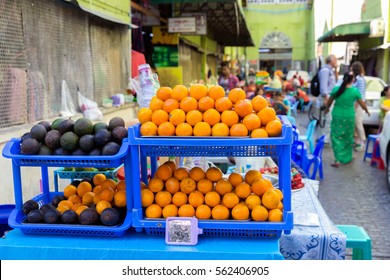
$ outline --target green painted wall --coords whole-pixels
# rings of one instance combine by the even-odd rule
[[[366,2],[365,9],[362,9],[361,18],[363,20],[368,20],[372,19],[379,18],[382,16],[381,5],[382,0],[366,0]]]
[[[183,35],[179,37],[181,37],[187,40],[193,44],[201,49],[202,49],[202,36],[197,36]],[[207,52],[211,52],[216,53],[217,51],[217,42],[205,36],[205,47]]]

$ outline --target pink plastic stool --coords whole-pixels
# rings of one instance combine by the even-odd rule
[[[380,139],[376,139],[374,146],[374,147],[371,160],[371,166],[372,166],[376,165],[379,169],[384,170],[385,168],[384,163],[380,155],[379,140]]]

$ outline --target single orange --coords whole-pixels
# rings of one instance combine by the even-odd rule
[[[164,101],[156,97],[152,98],[149,104],[149,107],[153,112],[157,110],[162,109],[164,104]]]
[[[189,178],[184,178],[184,179],[180,181],[180,188],[181,192],[186,193],[184,194],[189,194],[196,189],[196,183],[193,179]]]
[[[222,179],[223,174],[221,170],[219,168],[215,167],[211,167],[206,170],[206,178],[211,181],[213,182],[217,182],[218,180]]]
[[[257,179],[262,179],[262,175],[260,171],[256,170],[249,170],[245,175],[245,182],[249,184],[249,185],[253,185],[251,184]]]
[[[210,125],[206,122],[199,122],[194,126],[193,131],[193,135],[196,136],[210,136],[211,134],[211,129]]]
[[[169,87],[161,87],[157,90],[156,94],[157,98],[161,99],[161,100],[165,101],[171,98],[172,93],[172,89]]]
[[[219,123],[221,117],[219,112],[215,109],[211,108],[213,109],[208,109],[207,111],[203,113],[203,121],[207,123],[211,126],[216,125],[214,124]]]
[[[122,190],[126,190],[126,181],[119,181],[117,185],[117,191]],[[145,183],[141,181],[140,184],[141,190],[146,188],[146,184]]]
[[[155,111],[154,112],[152,115],[152,122],[156,124],[158,126],[164,122],[168,122],[169,120],[169,116],[167,112],[161,109],[159,109]]]
[[[258,221],[262,222],[267,220],[268,218],[268,211],[265,207],[260,205],[256,205],[252,210],[251,212],[251,216],[254,221]]]
[[[203,170],[203,169],[197,166],[196,166],[191,169],[189,174],[190,178],[191,178],[196,182],[197,182],[205,178],[206,178],[206,174]]]
[[[192,84],[190,87],[189,91],[189,95],[199,101],[202,98],[207,96],[208,92],[208,88],[203,84]]]
[[[208,96],[204,97],[203,97],[198,101],[198,105],[199,111],[204,112],[208,110],[209,109],[214,108],[215,103],[214,99]]]
[[[95,195],[98,195],[101,191],[103,189],[102,186],[98,185],[93,188],[93,193],[94,191]]]
[[[151,121],[150,121],[143,123],[140,128],[140,131],[141,135],[146,136],[156,136],[157,134],[157,128],[158,128],[156,124]]]
[[[100,185],[102,189],[109,187],[113,189],[114,190],[116,190],[117,184],[117,182],[112,179],[108,178],[109,179],[104,180]]]
[[[183,98],[187,97],[189,92],[187,87],[183,85],[177,85],[173,88],[172,92],[171,97],[172,98],[180,102]]]
[[[261,205],[261,199],[258,195],[254,194],[251,194],[246,198],[245,203],[251,211],[252,210],[256,207],[256,206]]]
[[[172,177],[172,169],[168,166],[170,165],[161,164],[157,169],[154,175],[155,175],[155,177],[159,178],[164,181],[165,181]]]
[[[186,115],[184,111],[180,109],[175,109],[171,111],[169,115],[169,120],[172,124],[176,126],[181,123],[184,123],[186,118]]]
[[[114,196],[114,203],[116,207],[125,207],[127,205],[126,192],[127,191],[120,190],[122,191],[117,191]]]
[[[245,199],[250,195],[252,191],[251,190],[251,186],[248,184],[244,182],[243,182],[236,186],[234,191],[240,199]]]
[[[188,199],[187,195],[185,193],[181,192],[178,192],[174,194],[172,198],[172,203],[178,207],[179,207],[187,203]]]
[[[238,123],[239,121],[239,117],[237,113],[235,111],[231,110],[226,110],[221,113],[221,121],[227,125],[228,127],[232,127],[231,126]]]
[[[172,204],[169,204],[165,206],[162,211],[162,216],[165,218],[172,217],[176,217],[178,214],[178,207],[176,205]]]
[[[148,218],[160,218],[162,215],[162,209],[159,205],[155,204],[152,204],[146,208],[145,212],[145,216]]]
[[[195,216],[195,210],[193,206],[189,204],[185,204],[181,206],[180,205],[178,212],[178,216],[181,217],[191,217]]]
[[[261,124],[261,120],[260,119],[255,113],[252,113],[244,117],[243,122],[243,124],[247,127],[249,131],[252,131],[256,129],[260,128]]]
[[[68,185],[64,188],[63,193],[66,198],[68,198],[72,195],[77,194],[77,188],[73,185]]]
[[[197,207],[196,210],[195,216],[199,219],[210,219],[211,217],[211,210],[209,206],[203,204]]]
[[[187,169],[183,167],[180,167],[175,170],[173,175],[176,179],[180,181],[184,179],[184,178],[188,178],[189,177],[189,173]]]
[[[245,204],[246,203],[240,203],[233,207],[232,211],[231,209],[232,218],[235,220],[248,220],[249,218],[250,212],[248,208]]]
[[[216,192],[221,195],[225,195],[227,193],[231,192],[233,188],[229,180],[222,178],[216,182],[215,189]]]
[[[164,183],[162,179],[158,178],[151,178],[148,185],[148,189],[155,193],[159,192],[160,191],[164,188]]]
[[[238,186],[239,184],[243,182],[243,177],[238,173],[234,172],[230,174],[228,178],[229,181],[232,185],[234,187]]]
[[[228,97],[232,102],[234,104],[238,102],[240,100],[244,100],[246,98],[246,94],[244,90],[240,88],[234,88],[229,91]]]
[[[115,191],[110,188],[105,188],[98,194],[100,202],[102,200],[104,200],[110,202],[112,202],[114,198],[115,192]]]
[[[283,212],[281,210],[277,209],[273,209],[268,212],[268,221],[273,222],[282,222],[283,220]]]
[[[239,202],[239,198],[235,193],[231,192],[224,195],[223,196],[222,201],[223,205],[230,209],[237,205]]]
[[[234,104],[234,111],[242,118],[243,118],[253,112],[253,107],[251,101],[247,99],[242,100],[236,101],[238,102]]]
[[[148,189],[145,189],[141,191],[141,199],[142,207],[147,207],[152,204],[153,204],[154,200],[154,195],[152,191]]]
[[[272,137],[277,137],[281,135],[282,133],[282,123],[278,120],[273,120],[269,122],[268,122],[266,126],[266,130],[269,136]]]
[[[180,123],[180,124],[176,126],[175,133],[176,136],[192,136],[193,132],[193,130],[192,126],[187,123]]]
[[[77,209],[78,208],[84,204],[81,203],[74,203],[70,210],[76,211]]]
[[[216,123],[213,127],[212,125],[212,130],[211,135],[213,136],[220,137],[224,137],[229,136],[230,132],[229,127],[224,123]]]
[[[262,204],[265,207],[270,210],[274,209],[278,209],[277,208],[280,202],[280,197],[278,193],[273,189],[268,189],[262,196],[261,198]]]
[[[175,127],[171,122],[167,121],[162,123],[158,126],[158,130],[157,131],[159,136],[171,136],[175,135],[176,128]]]
[[[95,186],[100,185],[101,185],[101,183],[107,179],[106,175],[102,173],[97,173],[99,174],[94,175],[93,180],[93,182]]]
[[[284,206],[282,202],[281,201],[278,205],[277,209],[281,210],[282,212],[284,210]]]
[[[176,168],[176,163],[172,160],[167,160],[167,161],[162,164],[164,164],[168,165],[171,169],[173,173],[175,171],[177,167]]]
[[[253,108],[253,109],[255,112],[259,112],[260,111],[268,106],[268,104],[267,99],[260,95],[256,95],[251,101]]]
[[[222,113],[223,111],[232,109],[233,108],[233,104],[229,98],[227,97],[221,97],[215,101],[215,108],[218,112]]]
[[[188,124],[192,126],[195,126],[197,123],[202,121],[203,117],[202,113],[198,110],[194,110],[190,111],[186,114],[185,119]]]
[[[189,194],[188,199],[189,204],[190,204],[195,208],[203,204],[204,202],[204,196],[200,191],[194,190]]]
[[[85,181],[83,182],[82,182],[78,185],[77,189],[77,193],[81,198],[86,192],[90,192],[92,191],[92,187],[90,183]]]
[[[163,208],[165,206],[169,204],[171,204],[172,198],[172,194],[167,191],[159,191],[155,196],[155,203]]]
[[[163,109],[164,110],[169,113],[175,109],[179,109],[179,102],[175,99],[169,98],[171,99],[168,99],[164,102]]]
[[[188,96],[186,97],[184,97],[180,102],[180,110],[181,108],[184,112],[188,113],[190,111],[199,109],[198,108],[198,103],[196,99],[192,97]]]
[[[274,188],[274,189],[279,195],[280,200],[284,200],[283,199],[284,195],[283,197],[283,192],[279,189]]]
[[[64,211],[69,210],[72,208],[65,205],[58,205],[56,209],[61,213],[66,212]]]
[[[76,194],[73,194],[69,196],[68,200],[72,202],[73,204],[77,204],[82,202],[82,198]]]
[[[99,201],[100,201],[99,194],[95,194],[94,199],[93,197],[93,202],[96,206]]]
[[[59,202],[58,207],[62,207],[63,206],[69,208],[67,209],[71,209],[73,205],[73,203],[71,201],[67,200],[63,200]]]
[[[208,96],[212,98],[215,101],[220,98],[223,97],[225,97],[225,92],[222,86],[218,85],[214,85],[209,88]]]
[[[213,182],[208,179],[201,179],[201,180],[197,182],[197,190],[204,194],[206,194],[211,191],[212,191],[213,187]]]
[[[257,194],[258,196],[262,196],[270,187],[266,180],[262,179],[255,179],[251,185],[251,189],[253,193]]]
[[[213,191],[212,191],[205,194],[205,202],[207,206],[213,207],[219,204],[220,204],[221,197],[220,196],[217,192]]]
[[[222,205],[216,205],[212,210],[212,218],[216,220],[225,220],[229,218],[230,214],[230,212],[228,208]]]
[[[138,119],[141,124],[145,123],[146,122],[151,121],[151,117],[153,113],[153,111],[149,108],[141,108],[138,113]]]
[[[94,202],[94,198],[95,194],[92,192],[89,192],[85,193],[82,197],[82,204],[89,206],[91,206]]]
[[[238,123],[236,124],[235,124],[231,127],[229,132],[230,134],[230,136],[248,136],[248,131],[247,127],[243,124],[242,123]]]
[[[262,128],[256,128],[258,129],[254,129],[251,133],[251,138],[268,138],[268,134],[266,130]]]
[[[81,204],[75,211],[78,216],[80,216],[80,215],[84,210],[89,208],[88,206],[84,205]]]
[[[172,177],[165,182],[165,188],[169,193],[174,194],[180,190],[180,183],[176,178]]]
[[[276,119],[276,113],[274,109],[269,107],[267,107],[258,112],[258,116],[260,117],[262,126],[266,126],[269,122]]]

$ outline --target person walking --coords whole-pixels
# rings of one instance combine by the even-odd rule
[[[355,151],[363,151],[365,147],[366,140],[366,136],[363,124],[363,111],[362,107],[355,103],[355,128],[357,132],[357,137],[355,137]],[[353,85],[358,89],[362,97],[362,101],[365,103],[366,98],[365,95],[366,88],[366,84],[364,76],[364,68],[362,63],[356,60],[351,66],[351,70],[353,74],[355,81]]]
[[[323,66],[321,68],[318,75],[319,77],[320,89],[321,107],[327,104],[330,94],[336,83],[336,79],[335,70],[337,67],[337,59],[335,55],[329,55],[326,59],[326,64]],[[325,126],[322,130],[322,134],[325,135],[325,143],[330,143],[330,132],[331,114],[326,114],[325,121]],[[333,107],[330,107],[329,110],[332,111]]]
[[[227,61],[223,61],[221,64],[221,74],[218,79],[218,84],[223,87],[225,91],[225,95],[227,96],[230,90],[237,87],[237,85],[239,81],[237,77],[231,73],[229,66],[229,62]]]
[[[357,102],[370,117],[370,114],[366,106],[361,97],[359,90],[353,86],[353,76],[352,72],[344,75],[343,81],[341,85],[334,88],[330,94],[326,107],[326,114],[330,114],[329,113],[334,101],[335,101],[334,107],[332,111],[331,132],[331,137],[332,145],[335,161],[330,166],[338,167],[342,164],[346,164],[352,161],[353,157],[354,132],[355,124],[355,102]]]

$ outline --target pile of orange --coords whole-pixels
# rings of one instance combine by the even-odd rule
[[[126,190],[125,181],[115,182],[117,181],[107,178],[102,172],[93,176],[93,183],[86,180],[79,183],[77,187],[71,184],[67,185],[63,190],[63,194],[67,199],[60,202],[58,205],[57,209],[62,213],[67,210],[73,210],[79,215],[86,209],[90,207],[96,207],[96,210],[100,215],[104,209],[114,207],[126,207]]]
[[[268,106],[267,100],[261,96],[256,96],[252,100],[246,99],[246,94],[242,89],[238,88],[232,89],[226,97],[225,92],[221,86],[212,86],[209,88],[202,84],[194,84],[188,88],[183,85],[178,85],[173,88],[167,87],[163,87],[159,88],[156,95],[151,99],[149,108],[141,108],[138,113],[138,118],[141,125],[140,133],[144,136],[246,136],[257,138],[276,137],[281,135],[282,131],[282,124],[279,118],[277,117],[274,109]]]
[[[275,188],[268,179],[262,178],[262,174],[259,171],[253,170],[248,171],[243,178],[239,173],[231,173],[228,178],[224,178],[221,170],[215,167],[211,167],[205,171],[199,167],[195,167],[190,170],[181,167],[177,168],[174,162],[168,161],[158,167],[154,177],[150,179],[147,186],[143,184],[141,187],[141,201],[147,218],[187,217],[191,217],[195,216],[199,219],[206,219],[225,220],[229,219],[240,220],[244,220],[280,222],[283,220],[283,195],[281,191]]]

